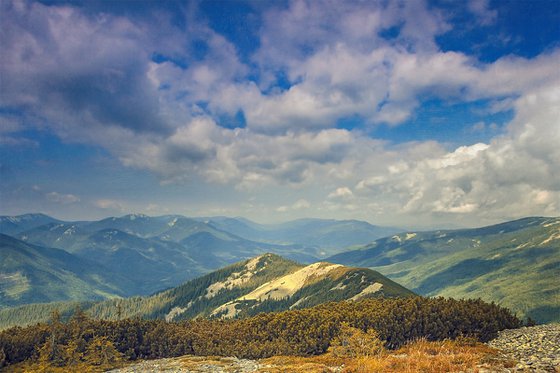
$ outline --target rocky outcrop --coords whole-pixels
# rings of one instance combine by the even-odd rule
[[[518,362],[515,368],[516,371],[551,372],[556,372],[560,371],[560,324],[546,324],[532,327],[526,327],[515,329],[504,330],[500,332],[498,337],[488,343],[489,346],[501,350],[506,357]]]

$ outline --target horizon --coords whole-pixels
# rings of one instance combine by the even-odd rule
[[[527,2],[476,0],[464,2],[425,1],[349,2],[306,1],[158,2],[31,0],[0,2],[0,48],[0,106],[0,215],[12,216],[38,211],[61,220],[95,220],[135,212],[151,216],[162,215],[242,217],[266,225],[306,218],[365,221],[379,226],[453,229],[480,227],[532,216],[560,216],[560,5],[554,0]]]
[[[107,216],[96,219],[65,219],[41,212],[27,212],[27,213],[16,215],[0,215],[0,218],[17,218],[28,215],[43,215],[60,221],[66,223],[82,222],[87,223],[110,219],[121,219],[130,216],[134,216],[152,218],[177,217],[177,216],[195,220],[212,219],[216,218],[237,219],[245,220],[251,223],[263,226],[270,226],[281,225],[303,220],[337,221],[338,222],[353,221],[370,224],[370,225],[382,228],[402,229],[402,232],[426,232],[442,230],[453,230],[476,229],[513,222],[514,221],[536,218],[560,218],[560,216],[527,216],[509,220],[505,220],[491,224],[484,225],[462,226],[445,225],[437,226],[424,226],[420,225],[414,226],[390,226],[377,224],[366,220],[354,219],[321,218],[311,217],[306,217],[274,222],[270,222],[266,223],[240,216],[227,216],[223,215],[209,216],[190,216],[179,214],[170,214],[152,215],[141,213],[128,213],[121,215]]]

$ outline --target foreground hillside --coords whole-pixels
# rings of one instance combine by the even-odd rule
[[[528,218],[482,228],[474,229],[425,232],[410,232],[380,239],[362,249],[345,252],[328,258],[331,262],[355,266],[371,267],[419,294],[431,296],[448,296],[456,298],[481,298],[487,301],[492,301],[509,308],[521,316],[528,316],[540,322],[560,321],[560,235],[560,218]]]
[[[185,355],[208,356],[232,356],[251,359],[285,355],[300,356],[319,355],[329,351],[338,356],[350,356],[365,352],[371,354],[382,352],[384,348],[396,349],[422,337],[432,341],[469,337],[481,341],[487,341],[496,337],[499,330],[519,327],[521,322],[506,309],[478,300],[433,299],[416,297],[403,298],[380,298],[351,302],[328,303],[308,309],[260,314],[252,317],[232,320],[201,319],[178,322],[167,322],[163,320],[142,320],[137,318],[114,321],[93,320],[78,309],[68,323],[62,323],[55,312],[48,324],[38,324],[25,328],[13,328],[0,333],[1,364],[11,365],[26,361],[28,370],[48,370],[54,368],[81,370],[86,366],[93,366],[99,369],[117,365],[123,360],[152,359]]]
[[[111,373],[132,373],[141,371],[206,372],[295,372],[310,373],[337,372],[386,372],[405,373],[428,372],[463,372],[467,371],[494,372],[531,371],[556,372],[560,367],[560,324],[548,324],[500,331],[498,338],[491,340],[487,345],[476,343],[468,339],[451,340],[430,342],[423,339],[409,343],[397,350],[392,351],[381,349],[375,344],[375,340],[365,335],[357,333],[348,340],[350,347],[347,354],[340,354],[334,347],[326,354],[310,357],[277,356],[269,358],[256,360],[227,357],[209,357],[191,356],[143,361],[124,368],[112,370]],[[360,348],[360,342],[369,342],[364,348]]]
[[[415,294],[373,270],[348,267],[324,262],[320,262],[305,266],[273,254],[266,254],[224,268],[187,282],[180,286],[146,297],[118,298],[95,303],[82,303],[81,307],[94,317],[105,319],[117,319],[129,317],[157,318],[169,321],[204,317],[227,318],[253,315],[261,312],[278,311],[297,308],[306,308],[330,301],[351,300],[356,301],[364,298],[377,297],[409,297]],[[1,328],[47,320],[53,309],[70,310],[74,305],[59,304],[31,305],[10,309],[0,310]]]
[[[470,338],[461,338],[457,340],[429,341],[422,339],[410,342],[398,349],[393,351],[380,348],[376,340],[366,333],[354,332],[347,337],[348,348],[341,352],[335,345],[325,354],[309,357],[279,356],[263,359],[242,359],[231,357],[186,356],[171,358],[142,361],[123,368],[112,370],[111,373],[127,373],[155,371],[191,372],[255,372],[268,373],[292,372],[296,373],[353,372],[371,373],[464,372],[484,372],[507,373],[514,371],[557,372],[560,367],[560,324],[548,324],[500,331],[498,337],[486,344],[476,343]]]

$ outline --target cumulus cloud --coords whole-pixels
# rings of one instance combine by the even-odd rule
[[[347,187],[340,187],[335,190],[336,191],[331,192],[328,196],[329,199],[347,199],[352,197],[353,196],[353,192]]]
[[[158,130],[166,125],[160,116],[152,95],[154,91],[145,78],[145,65],[134,61],[147,60],[146,52],[139,47],[140,42],[145,42],[143,31],[136,25],[122,18],[108,16],[91,18],[70,6],[45,6],[39,3],[23,2],[2,2],[2,22],[6,30],[2,35],[2,45],[12,52],[2,54],[3,86],[6,94],[2,96],[2,104],[25,108],[39,115],[52,119],[58,119],[56,112],[64,111],[75,118],[82,118],[82,125],[111,124],[142,130]]]
[[[245,68],[236,62],[235,50],[225,39],[202,24],[197,25],[193,21],[188,30],[180,30],[165,18],[156,29],[142,19],[127,18],[107,13],[91,14],[80,8],[67,5],[49,5],[29,1],[3,2],[1,13],[3,28],[1,36],[2,48],[12,51],[1,55],[2,88],[1,105],[24,111],[39,118],[42,125],[49,127],[62,137],[71,141],[96,142],[112,149],[113,143],[106,135],[107,131],[121,132],[130,137],[143,133],[152,136],[169,136],[182,121],[192,115],[195,101],[208,101],[213,92],[220,89],[218,82],[234,79]],[[189,49],[199,39],[203,40],[209,51],[202,60],[190,58]],[[188,70],[181,67],[182,63],[189,65]]]
[[[472,100],[519,94],[530,85],[536,85],[556,69],[557,53],[532,61],[511,57],[501,59],[493,64],[483,65],[458,52],[441,52],[435,47],[434,38],[451,27],[437,10],[428,8],[422,1],[389,4],[329,3],[294,1],[286,8],[272,7],[263,14],[263,26],[260,32],[261,45],[253,57],[257,64],[258,84],[248,78],[251,68],[241,62],[233,45],[201,21],[197,23],[190,18],[187,32],[163,22],[156,31],[140,19],[130,19],[108,14],[96,18],[72,6],[48,6],[32,2],[3,3],[5,30],[1,43],[13,52],[2,56],[4,86],[3,105],[25,107],[41,117],[61,135],[72,140],[95,141],[115,151],[117,147],[106,134],[107,128],[128,138],[141,133],[166,138],[174,134],[183,124],[201,114],[209,115],[221,126],[220,116],[242,112],[248,128],[258,133],[281,134],[291,131],[317,131],[334,127],[339,119],[358,115],[371,124],[382,122],[397,125],[408,119],[425,96]],[[383,31],[391,28],[400,30],[393,41],[380,36]],[[206,52],[197,58],[191,49],[202,40]],[[280,77],[288,77],[289,87],[279,85]],[[484,9],[484,4],[474,1],[472,9]],[[187,45],[185,53],[178,45]]]
[[[453,28],[443,13],[421,1],[389,2],[337,2],[296,1],[264,7],[258,37],[260,46],[244,60],[235,46],[198,17],[185,15],[185,28],[176,27],[163,12],[154,15],[160,19],[157,29],[144,20],[106,13],[92,14],[77,6],[21,2],[1,2],[1,46],[11,52],[0,54],[1,105],[28,113],[36,127],[50,129],[65,141],[77,141],[105,148],[125,166],[151,171],[165,183],[226,183],[241,191],[255,192],[275,187],[296,191],[276,210],[283,212],[320,208],[335,210],[341,206],[365,218],[392,215],[396,221],[404,215],[472,216],[471,222],[532,214],[560,214],[559,96],[558,47],[531,58],[507,56],[487,64],[461,52],[440,50],[435,39]],[[432,141],[395,144],[370,137],[369,130],[382,123],[397,127],[413,116],[424,100],[433,98],[462,103],[490,100],[489,114],[513,109],[514,117],[501,134],[486,143],[468,144],[454,148]],[[472,0],[467,6],[483,26],[494,22],[498,14],[483,0]],[[26,129],[17,119],[3,115],[4,143],[18,141],[14,134]],[[99,199],[93,203],[97,208],[121,211],[126,207],[117,200]],[[363,124],[354,129],[339,128],[338,121],[357,116]],[[70,204],[74,195],[52,194],[51,201]],[[309,204],[308,197],[295,200],[298,194],[325,199],[323,204]],[[229,126],[225,118],[243,116],[241,123]],[[474,124],[473,130],[491,130],[492,124]]]
[[[122,160],[126,165],[148,169],[161,175],[165,182],[185,181],[192,177],[193,172],[211,182],[236,184],[241,188],[249,188],[277,183],[292,185],[304,183],[313,176],[316,168],[325,168],[343,161],[356,141],[355,135],[346,130],[326,129],[315,133],[309,132],[298,133],[290,132],[283,135],[274,135],[254,133],[248,129],[229,129],[218,126],[216,122],[208,117],[199,117],[177,129],[174,134],[163,140],[156,141],[148,138],[137,138],[133,147],[123,149]]]
[[[560,179],[558,175],[560,132],[560,92],[556,83],[528,93],[515,102],[516,115],[505,134],[495,138],[488,144],[477,144],[460,147],[451,152],[441,154],[435,157],[422,157],[416,160],[404,156],[400,166],[401,172],[392,172],[389,168],[386,173],[362,179],[356,188],[370,198],[398,196],[403,202],[400,212],[411,214],[471,214],[487,221],[495,221],[505,216],[514,217],[543,214],[558,215],[560,206]]]
[[[550,74],[555,74],[558,52],[544,54],[533,60],[509,56],[489,64],[483,64],[471,57],[459,52],[443,52],[434,47],[434,37],[451,28],[436,11],[428,11],[421,1],[407,2],[401,7],[365,7],[356,8],[356,4],[327,7],[315,2],[293,2],[288,9],[272,10],[267,14],[261,37],[261,46],[255,56],[262,73],[272,75],[267,84],[275,86],[276,90],[254,84],[232,84],[212,99],[213,107],[227,107],[229,112],[243,111],[249,127],[255,131],[276,133],[296,128],[314,130],[333,127],[339,119],[355,115],[362,117],[366,122],[398,125],[409,119],[424,98],[438,98],[467,102],[483,99],[495,99],[505,102],[533,86],[542,85]],[[389,27],[401,27],[396,40],[387,40],[379,36],[380,32]],[[368,23],[364,33],[355,32],[355,26]],[[279,85],[279,79],[288,77],[288,87]],[[298,31],[305,24],[305,31]]]

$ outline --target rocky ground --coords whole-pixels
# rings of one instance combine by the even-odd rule
[[[206,357],[187,356],[179,358],[173,358],[143,361],[139,363],[124,368],[112,370],[108,373],[157,373],[162,372],[166,373],[201,372],[225,372],[246,373],[259,371],[260,365],[257,361],[245,359],[240,359],[232,357]]]
[[[525,327],[518,329],[505,330],[499,333],[499,337],[487,343],[489,346],[501,350],[505,357],[509,358],[518,362],[515,368],[518,371],[549,372],[560,372],[560,324],[547,324],[531,327]]]
[[[560,324],[549,324],[532,327],[524,327],[519,329],[505,330],[499,333],[498,337],[487,344],[491,347],[500,350],[494,363],[479,365],[476,371],[485,373],[550,372],[560,373]],[[110,373],[149,373],[164,372],[168,373],[191,372],[233,372],[238,373],[261,372],[283,372],[281,361],[271,365],[263,361],[240,359],[229,357],[206,357],[186,356],[178,358],[145,361],[123,368],[110,371]],[[324,366],[320,369],[308,369],[308,371],[341,371],[342,367]],[[505,369],[503,361],[516,361],[514,365]]]

